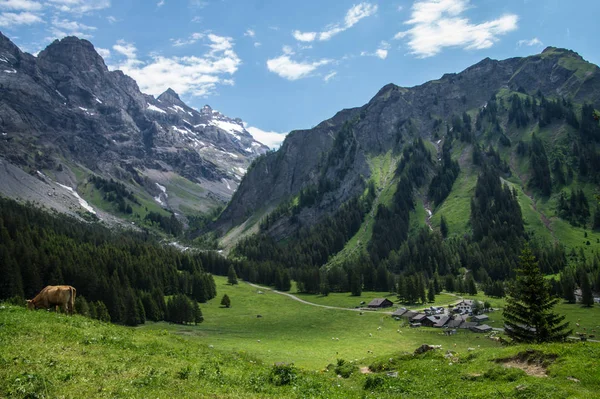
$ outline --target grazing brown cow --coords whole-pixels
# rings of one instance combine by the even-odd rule
[[[76,290],[74,287],[66,285],[59,286],[47,286],[37,295],[32,299],[27,301],[27,307],[30,309],[38,309],[40,308],[47,309],[55,305],[57,312],[59,306],[63,308],[65,312],[72,315],[74,310],[74,305],[76,294]]]

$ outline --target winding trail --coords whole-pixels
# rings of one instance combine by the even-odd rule
[[[385,314],[390,315],[394,312],[384,311],[374,311],[369,309],[363,308],[349,308],[318,304],[304,300],[292,294],[287,293],[276,290],[271,288],[259,285],[244,281],[247,284],[258,289],[266,291],[270,291],[274,293],[286,296],[296,301],[309,305],[328,309],[349,311],[360,312],[373,312],[379,314]],[[461,301],[464,297],[451,293],[447,293],[447,294],[455,297]],[[410,310],[418,311],[423,309],[412,309]]]
[[[367,311],[374,312],[363,308],[350,308],[338,307],[313,303],[302,299],[292,294],[287,293],[279,291],[266,287],[254,284],[249,282],[244,282],[251,286],[262,290],[271,291],[277,294],[283,295],[301,303],[314,306],[328,309],[350,311],[359,312],[363,312]],[[386,314],[390,315],[394,312],[387,312],[377,311],[376,314]]]

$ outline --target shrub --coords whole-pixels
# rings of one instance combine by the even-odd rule
[[[293,364],[275,363],[272,368],[269,377],[269,382],[277,386],[290,385],[297,377],[297,372]]]
[[[358,370],[357,366],[351,363],[346,362],[344,359],[338,359],[337,361],[337,365],[334,370],[337,375],[339,375],[344,378],[349,378],[352,373]]]

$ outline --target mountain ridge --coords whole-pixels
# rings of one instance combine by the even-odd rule
[[[169,88],[156,98],[141,92],[136,82],[121,71],[110,71],[91,42],[73,37],[55,40],[35,57],[22,51],[0,32],[0,84],[3,89],[0,95],[0,127],[6,138],[0,142],[0,157],[34,174],[38,169],[62,184],[76,187],[92,174],[120,181],[149,200],[161,194],[156,184],[167,187],[169,182],[176,182],[173,192],[156,204],[168,211],[186,215],[210,210],[222,205],[231,197],[252,159],[267,152],[268,148],[254,139],[239,118],[230,118],[208,107],[196,110],[184,103],[176,92]]]
[[[515,57],[500,61],[486,58],[459,73],[444,74],[441,78],[408,88],[400,87],[391,83],[383,87],[365,105],[341,111],[311,129],[291,132],[278,151],[258,160],[241,183],[239,188],[215,226],[225,236],[224,241],[229,246],[243,236],[235,226],[243,226],[245,232],[257,232],[255,225],[285,201],[297,199],[302,190],[317,186],[325,180],[338,182],[334,189],[323,193],[322,198],[316,205],[300,209],[294,217],[300,223],[292,223],[281,218],[279,231],[289,230],[288,237],[300,228],[313,225],[337,209],[345,202],[363,191],[372,174],[367,161],[370,157],[384,154],[389,150],[398,152],[407,143],[418,137],[431,142],[444,138],[443,125],[452,125],[452,116],[468,112],[473,116],[486,105],[492,96],[503,91],[534,94],[539,93],[550,98],[566,98],[576,103],[588,102],[600,107],[600,70],[571,50],[548,47],[542,53],[526,57]],[[341,151],[336,160],[331,159],[334,143],[339,139],[345,124],[349,124],[351,132],[345,140],[339,142]],[[339,182],[335,180],[338,173],[344,177]],[[301,157],[306,161],[301,164],[297,162]]]

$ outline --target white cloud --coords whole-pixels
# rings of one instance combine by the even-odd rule
[[[82,23],[76,21],[72,21],[64,19],[61,20],[55,17],[52,21],[52,26],[50,30],[55,36],[61,38],[65,36],[76,36],[80,38],[90,38],[92,37],[88,32],[94,31],[98,28],[86,25]]]
[[[349,29],[361,20],[374,14],[377,12],[378,6],[367,2],[363,2],[353,6],[346,13],[343,23],[338,23],[330,25],[320,32],[302,32],[298,30],[294,30],[292,34],[296,40],[306,42],[311,42],[317,39],[320,41],[327,41],[337,34]]]
[[[121,39],[117,41],[117,44],[113,45],[113,50],[114,50],[130,59],[135,59],[137,50],[135,46],[133,44],[129,43],[122,39]]]
[[[530,40],[519,40],[517,44],[519,47],[526,46],[543,46],[543,43],[536,37]]]
[[[472,24],[469,19],[461,15],[469,8],[470,0],[423,0],[414,2],[412,7],[411,18],[404,23],[413,26],[409,30],[397,33],[395,39],[409,38],[408,45],[412,53],[422,58],[436,55],[446,47],[459,47],[467,49],[482,49],[491,47],[497,41],[499,36],[517,29],[518,16],[511,14],[504,15],[496,19],[478,24]]]
[[[180,94],[190,94],[194,96],[205,96],[214,92],[218,85],[233,85],[235,81],[231,78],[241,64],[241,61],[233,49],[233,42],[231,38],[219,36],[211,33],[203,36],[209,51],[201,56],[167,57],[156,54],[152,55],[150,61],[142,61],[137,59],[135,46],[124,41],[120,41],[112,48],[121,54],[125,55],[127,59],[109,67],[113,69],[119,69],[136,80],[142,91],[150,94],[157,95],[170,87]]]
[[[42,9],[42,5],[40,2],[29,0],[2,0],[0,3],[0,9],[6,9],[20,11],[38,11]]]
[[[111,24],[113,24],[119,21],[116,17],[112,16],[108,16],[107,18],[106,16],[107,21]]]
[[[65,12],[69,12],[79,14],[84,14],[93,11],[101,10],[110,7],[110,0],[46,0],[50,2],[48,3],[60,11]]]
[[[327,82],[337,75],[337,71],[331,71],[331,72],[324,76],[323,80],[326,82]]]
[[[157,7],[161,7],[165,4],[165,0],[161,0],[157,3]]]
[[[196,43],[200,39],[204,38],[205,35],[201,33],[195,32],[194,32],[186,39],[171,39],[172,42],[173,40],[173,46],[182,46]]]
[[[287,45],[283,46],[282,50],[284,54],[289,55],[294,54],[293,50],[290,45]]]
[[[375,53],[377,57],[378,57],[383,60],[387,58],[388,52],[388,50],[384,49],[377,49]]]
[[[246,125],[245,124],[245,129],[252,135],[254,139],[267,146],[272,149],[276,149],[280,147],[285,138],[288,133],[281,133],[270,131],[264,131],[258,128]]]
[[[389,43],[385,41],[382,41],[379,46],[377,50],[375,52],[371,53],[363,51],[360,55],[363,56],[374,56],[384,60],[386,59],[388,55],[388,51],[390,47]]]
[[[314,32],[301,32],[297,30],[292,33],[292,34],[295,39],[299,41],[306,42],[311,42],[315,40],[318,33]]]
[[[104,59],[110,58],[111,54],[110,50],[109,49],[101,48],[96,48],[96,50],[100,56]]]
[[[301,62],[293,61],[289,56],[295,54],[292,52],[286,53],[284,48],[284,54],[275,58],[267,60],[267,68],[271,71],[288,80],[297,80],[308,76],[318,68],[323,65],[329,64],[332,60],[324,59],[312,62]]]
[[[254,47],[259,47],[263,44],[261,42],[254,42]]]
[[[13,13],[11,12],[4,12],[0,14],[0,27],[10,27],[20,25],[31,25],[37,23],[42,23],[43,21],[39,16],[30,12]]]
[[[244,34],[244,36],[253,37],[255,36],[255,31],[251,29],[247,29],[247,30]]]

